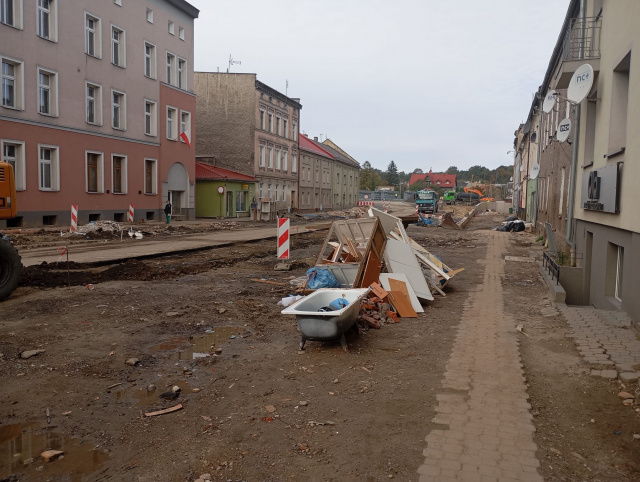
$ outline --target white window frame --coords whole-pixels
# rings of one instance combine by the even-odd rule
[[[264,183],[260,183],[259,186],[259,198],[263,198],[264,196]]]
[[[260,108],[259,111],[260,129],[264,131],[265,129],[266,131],[266,111],[264,108]]]
[[[126,68],[126,31],[122,28],[115,25],[111,24],[111,63],[116,66],[123,68]],[[121,34],[119,39],[116,41],[114,38],[114,32],[118,32]],[[117,63],[115,57],[116,55],[116,51],[118,56],[118,61]]]
[[[177,108],[169,105],[167,105],[166,112],[166,124],[166,135],[167,139],[174,141],[178,141],[178,114],[179,112]],[[174,113],[172,120],[169,116],[170,112]],[[171,126],[169,122],[170,118],[171,120]]]
[[[191,139],[191,112],[184,110],[180,110],[180,127],[179,138],[182,143],[186,143],[183,138],[182,140],[181,133],[186,132],[189,139]],[[186,115],[186,121],[184,116]]]
[[[272,184],[270,183],[268,183],[267,188],[267,197],[270,201],[272,198]]]
[[[157,112],[157,102],[149,99],[144,99],[144,107],[145,125],[144,129],[145,131],[145,135],[153,137],[157,137],[158,133],[157,132],[158,121]],[[150,112],[147,112],[147,105],[151,106]],[[149,119],[149,130],[147,130],[147,119]]]
[[[126,121],[127,117],[126,112],[126,93],[122,91],[115,89],[111,89],[111,111],[112,123],[111,125],[113,129],[122,131],[126,131]],[[120,98],[120,102],[116,104],[115,97],[117,94]],[[118,108],[117,121],[118,119],[118,126],[116,126],[116,108]]]
[[[24,110],[24,62],[8,57],[0,55],[0,94],[2,105],[4,108],[16,110]],[[5,83],[5,81],[13,80],[13,105],[5,105],[3,92]],[[14,72],[13,75],[5,74],[4,71],[3,63],[11,64],[14,68]]]
[[[288,152],[287,150],[283,150],[282,157],[283,155],[282,170],[285,172],[289,171],[288,170]]]
[[[284,134],[285,138],[289,139],[288,124],[288,119],[284,118],[283,119],[283,126]]]
[[[275,154],[276,169],[279,170],[281,170],[281,149],[278,147],[276,147]]]
[[[153,14],[153,10],[148,8],[146,10],[146,18],[147,22],[153,24],[154,22]]]
[[[49,8],[47,9],[41,5],[41,0],[36,0],[36,32],[39,37],[48,41],[57,42],[58,38],[57,32],[58,28],[57,4],[58,0],[49,0]],[[48,31],[46,37],[42,27],[41,27],[44,23],[45,19],[45,14]]]
[[[274,131],[274,116],[273,112],[269,112],[268,115],[268,132],[272,133],[273,135]]]
[[[185,31],[184,27],[180,26],[179,25],[178,32],[178,36],[180,40],[184,41],[185,39]]]
[[[102,98],[102,85],[92,82],[87,81],[85,84],[85,120],[87,124],[101,126],[103,125]],[[88,94],[88,88],[91,87],[96,88],[96,93],[93,98],[94,104],[94,115],[95,119],[93,122],[89,120],[88,111],[90,98]]]
[[[297,151],[293,151],[292,154],[292,173],[297,173],[298,167],[298,162]]]
[[[175,25],[173,21],[169,20],[168,21],[168,33],[172,35],[175,35]]]
[[[146,195],[157,195],[157,188],[158,184],[157,180],[158,174],[158,163],[157,159],[153,158],[144,158],[143,169],[144,189],[143,193]],[[151,162],[153,167],[152,170],[151,182],[152,182],[151,188],[151,192],[147,192],[147,179],[146,175],[147,167],[147,162]]]
[[[266,163],[266,145],[259,145],[259,167],[265,167]]]
[[[42,115],[53,117],[57,117],[59,105],[58,100],[58,72],[40,67],[37,67],[37,83],[38,87],[37,92],[37,99],[38,113]],[[49,112],[43,112],[40,110],[41,106],[41,96],[42,90],[48,90],[49,94]],[[40,83],[40,74],[49,75],[49,86]]]
[[[86,11],[85,12],[84,19],[85,41],[85,53],[90,56],[100,59],[102,59],[102,44],[101,40],[102,36],[101,32],[102,22],[101,18]],[[92,34],[93,41],[93,53],[90,52],[89,43],[90,45],[89,39]],[[94,21],[94,25],[91,29],[87,24],[88,19]]]
[[[298,134],[297,123],[297,119],[294,119],[292,122],[292,131],[293,129],[292,136],[293,140],[296,141],[298,140]]]
[[[165,69],[166,83],[170,85],[177,85],[176,79],[177,75],[177,56],[171,52],[167,50],[165,60]]]
[[[23,28],[23,0],[0,0],[0,22],[4,25],[10,26],[14,28],[22,30]],[[9,5],[11,5],[12,14],[11,23],[8,22],[9,19],[7,18],[9,13],[8,8]]]
[[[273,167],[273,147],[269,146],[267,147],[267,151],[268,163],[267,168],[272,169]]]
[[[276,131],[278,136],[282,136],[282,120],[281,115],[277,113],[276,116]]]
[[[111,153],[111,193],[119,195],[128,194],[128,158],[126,154]],[[121,171],[122,172],[121,185],[121,191],[116,193],[115,189],[115,174],[114,170],[115,166],[115,161],[114,163],[116,157],[122,158],[123,160]]]
[[[25,152],[25,141],[20,141],[8,139],[2,139],[0,142],[0,158],[3,161],[14,165],[14,178],[16,191],[24,191],[26,188],[26,175]],[[13,146],[15,149],[15,157],[7,157],[5,154],[5,146]]]
[[[284,184],[282,190],[282,201],[285,202],[287,201],[287,186],[288,185]]]
[[[100,194],[104,193],[104,153],[99,151],[85,150],[85,170],[85,192],[89,194]],[[88,159],[89,154],[94,154],[98,156],[97,160],[96,171],[96,191],[89,191]]]
[[[44,144],[38,144],[38,183],[40,191],[60,191],[59,161],[59,146]],[[50,187],[43,187],[42,167],[45,163],[50,165]],[[51,159],[45,161],[42,157],[42,149],[47,149],[51,151]]]
[[[176,63],[176,86],[183,90],[187,90],[188,68],[187,60],[182,58],[178,57]]]
[[[144,75],[151,79],[157,79],[157,61],[156,48],[155,44],[145,40],[143,45],[144,67]],[[147,54],[147,47],[150,47],[150,54]],[[149,72],[147,72],[147,59],[149,64]]]
[[[279,201],[279,184],[276,184],[275,187],[275,201]]]

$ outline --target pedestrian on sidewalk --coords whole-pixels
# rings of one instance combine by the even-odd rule
[[[165,209],[164,207],[164,212],[166,216],[166,224],[169,224],[171,219],[172,206],[169,199],[166,202]]]

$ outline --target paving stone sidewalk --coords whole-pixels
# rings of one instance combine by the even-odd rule
[[[539,463],[535,455],[537,448],[533,440],[534,427],[521,363],[515,321],[507,316],[503,308],[501,277],[504,273],[504,260],[508,239],[499,233],[488,232],[487,260],[478,261],[486,264],[483,281],[465,304],[454,347],[446,367],[441,393],[437,394],[437,415],[432,421],[443,426],[432,431],[426,436],[425,462],[418,470],[420,481],[543,481],[537,470]]]
[[[558,303],[557,308],[562,314],[573,331],[572,336],[581,355],[592,368],[591,375],[612,379],[618,378],[624,382],[636,382],[640,377],[640,341],[636,331],[632,328],[631,320],[625,312],[615,311],[605,311],[590,307],[573,307]]]

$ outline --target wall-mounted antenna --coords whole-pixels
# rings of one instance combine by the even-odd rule
[[[229,59],[229,65],[227,71],[227,73],[229,73],[232,66],[232,65],[237,64],[241,65],[241,61],[237,61],[231,58],[233,57],[230,54]]]

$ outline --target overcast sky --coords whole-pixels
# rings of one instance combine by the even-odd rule
[[[301,98],[301,132],[324,139],[326,135],[362,164],[366,161],[384,171],[393,159],[400,171],[411,172],[417,168],[441,172],[454,165],[463,170],[477,164],[492,168],[512,164],[513,133],[528,114],[533,94],[541,84],[569,4],[569,0],[313,0],[188,0],[201,11],[195,25],[195,71],[227,71],[230,56],[242,63],[231,67],[232,72],[256,73],[260,81],[283,93],[289,80],[288,96]]]

